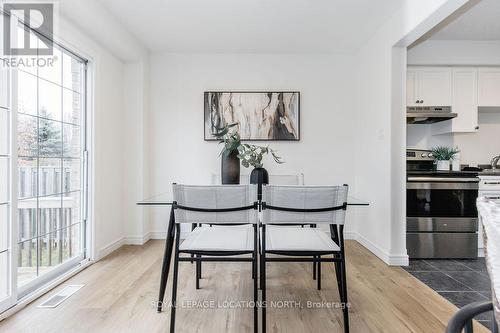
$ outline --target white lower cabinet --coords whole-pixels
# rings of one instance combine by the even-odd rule
[[[485,197],[489,199],[496,200],[500,200],[500,176],[480,176],[479,191],[479,197]],[[484,248],[484,243],[482,231],[482,225],[480,222],[478,230],[479,232],[478,244],[478,248],[479,248],[481,252]]]

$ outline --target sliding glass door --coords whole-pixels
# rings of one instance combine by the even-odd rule
[[[0,311],[4,310],[12,305],[16,298],[15,291],[15,266],[13,263],[13,237],[12,229],[13,225],[11,216],[13,203],[16,203],[11,200],[12,190],[11,171],[13,162],[12,158],[11,125],[12,121],[11,98],[10,90],[11,84],[11,71],[8,67],[0,66]],[[0,55],[4,55],[3,48],[4,44],[3,42],[4,34],[0,32]],[[0,23],[3,28],[3,14],[0,10]]]
[[[12,210],[11,193],[11,180],[10,173],[12,160],[11,157],[11,142],[10,137],[11,111],[9,94],[10,78],[10,71],[5,68],[0,68],[0,311],[4,310],[12,304],[14,296],[13,291],[13,267],[12,262],[13,258],[12,247],[12,220],[10,215]]]
[[[86,92],[86,61],[58,44],[54,44],[53,62],[40,62],[46,66],[20,67],[6,71],[2,76],[0,111],[0,305],[2,311],[2,299],[20,298],[79,264],[85,258],[86,228],[85,210],[86,194],[85,190],[86,118],[85,108]],[[44,42],[23,25],[19,25],[18,38],[23,36],[26,28],[32,39],[39,44]]]

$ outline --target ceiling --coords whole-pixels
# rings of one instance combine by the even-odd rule
[[[140,0],[101,0],[102,4],[144,45],[151,51],[227,53],[316,53],[353,52],[365,43],[382,24],[402,6],[403,1],[399,0],[374,1],[370,0]]]
[[[500,40],[500,0],[472,0],[470,4],[450,17],[437,27],[429,39],[436,40]]]

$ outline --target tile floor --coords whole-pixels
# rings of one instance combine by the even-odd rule
[[[460,308],[467,304],[478,301],[491,299],[490,282],[488,275],[484,258],[480,258],[476,260],[410,260],[410,266],[404,267],[408,272],[429,286],[445,298]],[[492,314],[490,311],[475,318],[491,330],[492,321]]]

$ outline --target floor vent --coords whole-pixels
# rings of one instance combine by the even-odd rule
[[[68,286],[61,290],[60,291],[49,298],[44,302],[36,307],[41,308],[55,308],[83,287],[85,286],[83,285],[68,285]]]

